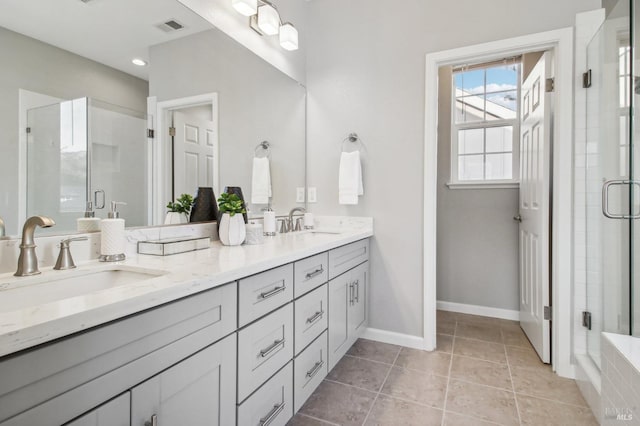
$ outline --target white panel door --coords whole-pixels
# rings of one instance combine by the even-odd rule
[[[549,305],[549,258],[550,184],[551,120],[551,94],[545,91],[546,78],[550,78],[552,67],[550,52],[545,52],[522,85],[521,129],[520,152],[520,188],[519,213],[521,220],[519,228],[519,238],[520,324],[542,361],[546,363],[550,363],[550,321],[544,318],[544,307]]]
[[[213,121],[203,119],[195,115],[186,114],[179,111],[173,111],[173,125],[175,129],[174,146],[174,173],[175,195],[176,199],[181,193],[195,194],[198,187],[214,187],[215,166],[217,162],[214,156],[215,149],[214,125]]]

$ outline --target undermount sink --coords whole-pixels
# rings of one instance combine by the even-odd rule
[[[87,295],[99,291],[152,279],[165,274],[165,271],[153,270],[131,267],[115,266],[107,269],[93,270],[49,271],[37,276],[22,278],[11,277],[10,282],[4,282],[0,279],[0,313],[32,307],[75,297]]]

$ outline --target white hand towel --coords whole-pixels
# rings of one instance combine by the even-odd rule
[[[253,159],[252,182],[252,190],[251,199],[253,204],[268,204],[272,193],[269,158],[265,157]]]
[[[340,160],[339,175],[339,203],[346,205],[354,205],[358,204],[358,196],[363,194],[363,188],[361,164],[359,151],[355,151],[353,152],[342,152]]]

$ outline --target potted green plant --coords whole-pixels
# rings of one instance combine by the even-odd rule
[[[184,193],[174,202],[169,202],[166,206],[168,210],[165,220],[164,224],[180,224],[189,222],[189,214],[194,202],[194,199],[192,195]]]
[[[226,245],[239,245],[244,242],[246,235],[246,231],[243,214],[246,213],[242,200],[236,194],[222,193],[218,199],[219,211],[222,215],[220,222],[219,233],[219,237],[221,242]]]

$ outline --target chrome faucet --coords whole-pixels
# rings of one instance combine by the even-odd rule
[[[25,221],[22,234],[22,241],[20,247],[20,251],[17,269],[15,276],[27,276],[40,274],[38,267],[38,262],[35,250],[36,246],[34,242],[34,235],[36,226],[47,228],[55,225],[55,222],[50,218],[43,216],[32,216]]]
[[[0,238],[5,236],[6,232],[5,231],[5,225],[4,221],[1,216],[0,219]]]
[[[297,207],[290,210],[288,219],[289,229],[290,232],[296,231],[300,231],[302,228],[300,224],[300,222],[299,221],[297,225],[294,225],[293,218],[294,213],[297,212],[305,213],[306,209],[301,207]]]

